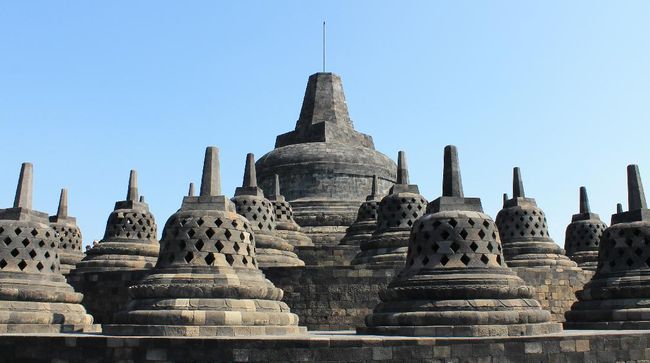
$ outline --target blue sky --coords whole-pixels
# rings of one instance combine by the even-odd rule
[[[548,215],[552,238],[563,245],[565,227],[578,207],[578,186],[587,185],[593,210],[608,222],[617,202],[626,202],[625,165],[638,163],[642,174],[650,184],[650,51],[648,47],[650,1],[556,1],[534,2],[506,1],[432,1],[410,2],[352,1],[305,2],[127,1],[96,2],[78,1],[9,1],[0,3],[0,185],[0,207],[12,204],[21,161],[32,161],[35,166],[34,209],[55,213],[60,187],[69,187],[70,214],[77,217],[86,242],[102,238],[105,222],[116,200],[125,199],[129,169],[138,169],[140,186],[160,226],[178,207],[190,181],[199,181],[204,147],[212,144],[221,148],[222,188],[229,197],[241,182],[246,152],[260,156],[272,149],[276,135],[291,130],[295,125],[308,75],[321,70],[321,23],[328,20],[328,70],[341,74],[351,115],[357,129],[372,135],[378,149],[395,159],[398,150],[406,150],[412,179],[430,201],[440,195],[444,145],[458,145],[466,195],[482,197],[485,210],[495,218],[503,192],[511,192],[512,166],[521,166],[527,194],[535,198]]]

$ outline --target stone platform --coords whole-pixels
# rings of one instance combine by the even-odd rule
[[[220,338],[153,337],[119,337],[77,334],[0,335],[0,362],[58,362],[62,363],[85,362],[187,362],[207,361],[214,362],[303,362],[307,361],[330,362],[540,362],[647,362],[650,358],[650,351],[647,347],[650,340],[650,331],[565,331],[564,333],[542,336],[495,338],[454,338],[386,337],[354,335],[350,332],[332,332],[312,333],[303,336],[275,337]]]

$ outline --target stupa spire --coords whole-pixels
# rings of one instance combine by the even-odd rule
[[[398,154],[397,178],[397,180],[396,184],[409,184],[409,176],[406,158],[405,152],[403,151],[399,151]]]
[[[524,198],[525,194],[524,190],[523,183],[519,167],[514,167],[513,170],[513,198],[517,198],[519,197]]]
[[[616,209],[617,213],[623,213],[623,207],[621,203],[617,203]]]
[[[274,195],[277,196],[281,195],[280,190],[279,174],[275,174],[274,177],[274,186],[273,184]]]
[[[590,213],[591,211],[588,197],[586,187],[582,186],[580,188],[580,213]]]
[[[254,154],[248,152],[246,160],[245,170],[242,187],[250,187],[252,188],[257,187],[257,180],[255,166],[255,161]]]
[[[59,218],[66,218],[68,215],[68,192],[66,188],[62,188],[61,190],[59,202],[56,216]]]
[[[33,165],[27,162],[22,164],[18,183],[14,203],[14,208],[19,208],[32,209],[32,198],[33,192],[32,188],[33,184]]]
[[[189,197],[193,197],[195,194],[195,187],[193,182],[190,182],[189,185],[188,195]]]
[[[210,146],[206,148],[201,183],[200,196],[217,196],[221,195],[220,173],[219,156],[219,152],[218,147]]]
[[[638,165],[633,164],[627,167],[628,200],[628,210],[631,211],[641,209],[647,209],[647,205],[644,193],[643,186],[639,170]]]
[[[138,196],[137,175],[137,171],[135,170],[131,170],[130,173],[129,182],[126,201],[138,201]]]
[[[507,193],[503,193],[503,208],[505,208],[506,204],[506,203],[509,198]]]
[[[443,196],[458,197],[464,197],[464,196],[457,151],[456,147],[452,145],[447,145],[444,150],[443,185]]]

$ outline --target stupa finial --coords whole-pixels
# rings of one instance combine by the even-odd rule
[[[18,183],[14,203],[14,208],[19,208],[32,209],[32,196],[33,192],[32,188],[33,182],[33,164],[26,162],[22,164]]]
[[[623,207],[621,203],[617,203],[616,209],[617,213],[623,213]]]
[[[68,217],[68,193],[67,188],[62,188],[60,193],[60,197],[56,216],[59,218],[64,218]]]
[[[137,173],[136,170],[131,170],[130,173],[128,189],[126,201],[137,201],[138,199]]]
[[[145,203],[145,198],[142,194],[139,198],[139,202],[141,203]]]
[[[188,195],[189,197],[193,197],[195,193],[195,187],[193,182],[190,182],[189,185]]]
[[[519,197],[524,198],[525,194],[521,174],[519,167],[514,167],[513,170],[513,198],[517,198]]]
[[[221,195],[219,153],[218,147],[210,146],[206,148],[201,183],[200,196],[216,196]]]
[[[443,185],[443,196],[458,197],[464,197],[457,151],[457,146],[449,145],[444,148]]]
[[[244,174],[242,187],[257,187],[257,180],[255,167],[255,163],[254,154],[248,152],[246,159],[245,172]]]
[[[274,174],[274,178],[273,183],[274,181],[273,189],[274,191],[274,195],[278,196],[281,195],[280,190],[280,185],[279,176],[278,174]]]
[[[399,151],[398,154],[397,178],[397,180],[396,184],[409,184],[409,177],[407,164],[405,152],[403,151]]]
[[[582,214],[591,212],[586,187],[582,186],[580,188],[580,213]]]
[[[628,165],[627,170],[628,196],[628,209],[629,211],[641,209],[647,209],[647,206],[642,183],[638,165],[632,164],[633,165]]]

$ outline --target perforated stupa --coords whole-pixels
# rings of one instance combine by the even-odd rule
[[[283,292],[266,279],[258,267],[256,256],[256,237],[250,222],[237,213],[232,202],[221,194],[220,187],[218,152],[217,147],[208,147],[205,156],[200,192],[198,197],[184,196],[181,208],[168,219],[163,230],[160,255],[155,268],[141,282],[130,288],[131,298],[126,311],[116,314],[118,324],[105,326],[107,334],[136,335],[229,336],[303,333],[306,329],[298,326],[298,317],[289,311],[288,305],[281,301]]]
[[[159,250],[159,244],[157,240],[157,228],[155,220],[149,209],[148,204],[138,199],[137,174],[135,170],[131,170],[130,174],[128,191],[126,200],[116,202],[113,212],[109,215],[103,240],[86,253],[86,257],[76,265],[75,273],[122,270],[134,270],[151,268],[155,265]]]
[[[553,241],[548,232],[547,220],[545,214],[537,205],[535,199],[525,197],[523,185],[519,167],[514,167],[513,172],[513,197],[505,202],[504,208],[497,213],[496,221],[503,245],[504,253],[507,262],[510,267],[535,267],[554,266],[577,267],[576,263],[572,261],[565,255],[565,251]]]
[[[376,174],[373,178],[371,193],[366,197],[366,201],[361,204],[357,213],[357,218],[353,224],[347,229],[346,234],[341,241],[339,245],[353,245],[358,246],[363,242],[368,241],[372,236],[377,227],[377,213],[380,199],[377,193],[377,177]]]
[[[236,188],[234,197],[231,199],[235,206],[238,213],[248,219],[255,233],[256,239],[256,247],[257,259],[260,267],[299,266],[304,266],[304,262],[298,258],[294,251],[294,247],[277,234],[276,227],[275,212],[273,204],[269,200],[265,198],[262,190],[258,187],[254,162],[254,154],[247,154],[246,163],[242,187]]]
[[[67,275],[83,258],[85,254],[82,249],[82,235],[80,230],[76,223],[76,218],[68,216],[68,191],[64,187],[61,191],[57,214],[49,217],[50,225],[55,232],[55,237],[58,241],[58,251],[60,262],[60,269],[62,274]]]
[[[272,194],[267,195],[267,199],[272,203],[275,212],[276,232],[277,235],[283,238],[293,246],[314,246],[314,245],[310,237],[301,232],[301,228],[295,221],[293,218],[293,210],[291,205],[286,200],[280,191],[280,184],[279,175],[276,174],[274,180],[272,191]]]
[[[0,209],[0,333],[51,333],[81,331],[98,331],[98,327],[92,325],[93,319],[81,305],[82,295],[74,291],[61,274],[58,250],[59,240],[55,237],[56,232],[49,226],[48,214],[32,210],[32,192],[33,168],[30,163],[23,163],[13,208]]]
[[[352,265],[365,264],[391,266],[401,266],[404,262],[407,253],[409,236],[411,228],[417,219],[425,213],[427,201],[419,192],[418,185],[410,184],[405,154],[402,150],[398,154],[397,183],[391,187],[388,195],[381,199],[378,207],[377,222],[377,227],[370,240],[360,243],[360,251],[351,262]]]
[[[579,213],[572,216],[572,222],[567,226],[565,236],[565,249],[568,257],[577,263],[580,268],[595,271],[598,263],[598,250],[601,237],[607,226],[600,218],[599,215],[591,212],[586,188],[584,186],[580,188],[580,206]]]
[[[598,266],[594,277],[576,295],[578,300],[566,315],[567,327],[579,329],[650,329],[650,210],[647,206],[640,175],[638,165],[628,165],[627,170],[628,200],[628,211],[612,215],[612,225],[605,230],[600,240]]]
[[[455,146],[447,146],[444,154],[443,195],[427,205],[427,214],[417,220],[413,226],[410,237],[406,262],[402,271],[380,296],[382,301],[366,319],[366,327],[358,329],[361,333],[418,336],[486,336],[535,335],[561,331],[561,324],[550,321],[550,313],[542,309],[538,301],[532,298],[533,290],[505,264],[498,232],[495,224],[489,216],[483,213],[480,198],[464,198],[456,150]]]

